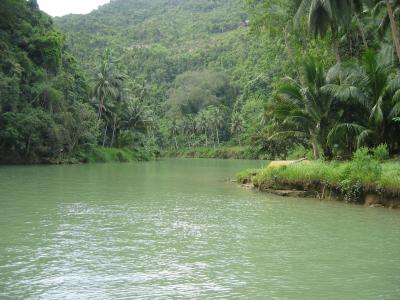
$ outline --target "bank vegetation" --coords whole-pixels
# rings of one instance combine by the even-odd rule
[[[301,191],[296,195],[314,197],[322,199],[335,199],[348,202],[359,203],[373,206],[378,205],[393,207],[400,207],[400,161],[396,160],[388,160],[387,146],[382,145],[372,150],[362,147],[355,152],[351,161],[340,161],[306,160],[299,163],[275,167],[266,166],[265,168],[254,170],[248,170],[237,175],[238,182],[242,184],[252,184],[257,190],[274,192],[284,190],[286,191]]]

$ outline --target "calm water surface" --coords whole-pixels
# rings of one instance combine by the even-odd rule
[[[245,190],[224,180],[245,168],[260,166],[260,162],[248,161],[188,160],[182,159],[143,163],[60,166],[0,167],[0,299],[168,299],[172,298],[203,299],[400,299],[400,212],[386,209],[371,209],[334,202],[321,202],[316,200],[283,198]]]

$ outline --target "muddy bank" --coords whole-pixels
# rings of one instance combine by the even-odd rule
[[[253,189],[262,192],[269,193],[284,197],[305,198],[312,198],[324,200],[328,200],[350,202],[356,203],[368,207],[384,207],[394,209],[400,209],[400,198],[389,194],[381,193],[381,194],[370,192],[364,192],[353,199],[348,199],[348,195],[343,194],[340,189],[326,186],[314,187],[309,186],[305,187],[298,184],[300,183],[282,185],[278,187],[273,187],[263,184],[255,184],[250,181],[241,184],[241,186],[247,189]]]

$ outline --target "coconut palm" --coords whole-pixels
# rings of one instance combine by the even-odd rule
[[[199,133],[203,133],[204,131],[205,141],[205,145],[208,146],[208,138],[209,124],[209,120],[210,120],[208,112],[206,110],[202,110],[196,115],[195,120],[196,124],[196,128]]]
[[[338,123],[332,133],[335,136],[340,136],[340,132],[346,132],[345,128],[349,131],[356,133],[358,146],[363,145],[378,145],[392,140],[389,136],[393,135],[394,120],[400,113],[400,74],[395,72],[391,63],[391,57],[384,49],[378,54],[371,50],[367,51],[362,58],[360,65],[356,63],[352,63],[344,65],[336,65],[328,72],[327,79],[330,83],[323,89],[340,101],[346,101],[350,103],[358,102],[358,111],[352,122],[346,122]]]
[[[173,137],[175,144],[176,151],[179,147],[177,137],[181,128],[181,124],[179,122],[177,118],[171,118],[168,123],[169,130]]]
[[[122,86],[125,76],[117,71],[112,60],[110,52],[106,50],[106,57],[102,62],[92,84],[92,96],[97,100],[98,104],[98,118],[100,119],[105,106],[105,101],[112,101],[117,99],[120,97],[122,90]]]
[[[400,14],[400,2],[391,0],[381,0],[375,1],[375,5],[373,11],[375,15],[380,14],[383,10],[383,16],[379,25],[379,30],[382,34],[388,31],[389,27],[391,32],[392,39],[395,50],[397,57],[399,63],[400,61],[400,44],[399,37],[398,24],[396,21]]]
[[[337,62],[341,61],[339,50],[339,42],[338,40],[340,27],[347,27],[350,25],[352,17],[357,15],[362,9],[363,5],[362,0],[301,0],[298,10],[295,17],[296,22],[308,12],[308,26],[310,31],[316,36],[325,36],[330,28],[332,35],[332,45],[335,53]],[[364,43],[366,43],[363,31],[360,31],[363,37]]]
[[[125,111],[123,113],[123,124],[124,128],[139,131],[144,133],[151,124],[152,126],[154,116],[150,108],[142,102],[135,98],[130,98],[126,103],[125,108],[124,106]]]
[[[224,123],[223,121],[224,121],[223,113],[219,107],[212,106],[207,109],[210,115],[210,122],[209,122],[211,131],[214,131],[217,141],[218,146],[220,143],[219,132],[222,127]]]
[[[244,120],[242,116],[239,112],[234,112],[231,117],[231,126],[230,128],[231,134],[236,135],[236,136],[238,140],[240,146],[241,144],[240,134],[243,132],[244,128]]]
[[[327,137],[334,121],[340,116],[341,112],[336,110],[334,106],[334,98],[329,96],[323,89],[325,83],[325,73],[321,65],[313,59],[308,59],[304,64],[304,71],[302,80],[298,81],[291,78],[286,78],[285,82],[279,87],[277,94],[271,107],[265,108],[270,112],[268,117],[272,118],[275,132],[268,138],[272,139],[278,135],[285,136],[285,135],[303,137],[308,140],[313,150],[314,159],[320,159],[320,147],[324,150],[325,155],[330,156],[330,150],[327,143]]]

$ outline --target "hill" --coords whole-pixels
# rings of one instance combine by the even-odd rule
[[[55,24],[66,34],[68,47],[80,60],[89,78],[94,76],[96,68],[104,58],[105,49],[110,49],[119,70],[137,85],[144,87],[147,97],[145,104],[154,114],[152,118],[157,120],[156,146],[165,147],[200,146],[229,141],[233,136],[230,128],[233,111],[239,111],[250,98],[258,98],[266,93],[278,71],[283,69],[286,60],[282,42],[272,42],[271,38],[250,35],[247,7],[239,0],[156,0],[149,1],[137,0],[114,0],[88,15],[70,15],[55,19]],[[212,113],[206,109],[218,106],[223,123],[201,130],[200,118],[207,118],[204,122],[211,123]],[[252,122],[258,123],[257,119],[262,111],[262,101],[250,102],[248,129],[253,128]],[[224,82],[222,86],[212,87],[210,80],[220,83]],[[217,101],[210,101],[211,98],[226,99],[221,102]],[[200,80],[205,83],[199,85]]]
[[[239,43],[242,48],[246,43],[247,22],[247,16],[242,0],[203,0],[199,1],[169,0],[154,0],[150,1],[136,0],[115,0],[88,15],[70,15],[59,18],[55,18],[55,22],[66,35],[71,50],[89,70],[98,62],[99,58],[106,48],[112,49],[114,55],[124,61],[123,65],[129,65],[130,77],[144,77],[148,80],[163,83],[171,83],[177,75],[189,70],[196,70],[210,68],[221,70],[229,70],[237,63],[238,58],[233,59],[227,54],[237,50]]]

